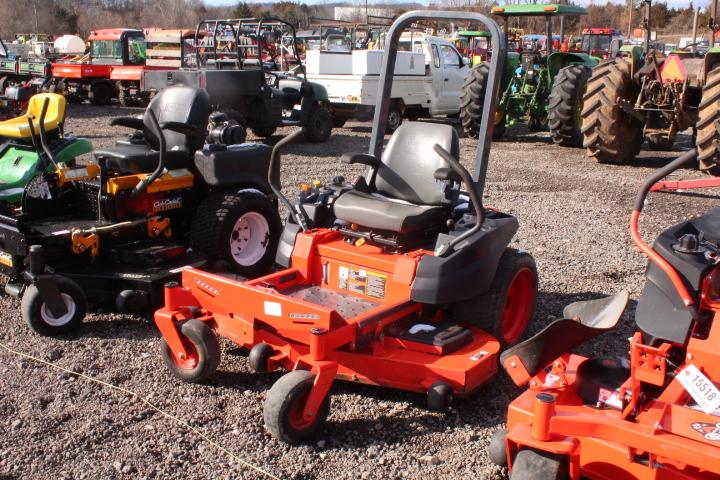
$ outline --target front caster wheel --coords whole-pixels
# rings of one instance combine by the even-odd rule
[[[448,410],[453,398],[452,389],[446,382],[438,381],[431,386],[427,393],[427,405],[429,410],[442,413]]]
[[[510,480],[535,480],[539,479],[548,480],[564,480],[568,478],[567,466],[562,457],[545,452],[528,449],[519,451],[513,463]]]
[[[268,366],[268,362],[273,353],[273,349],[268,344],[264,343],[259,343],[252,347],[249,353],[248,360],[249,365],[256,373],[265,373],[269,371]]]
[[[34,285],[30,285],[23,295],[21,302],[21,311],[23,317],[33,331],[44,336],[54,336],[72,331],[79,328],[86,312],[87,306],[86,296],[80,286],[75,282],[63,276],[55,276],[54,278],[66,308],[66,313],[56,318],[45,303],[38,288]]]
[[[215,373],[220,362],[220,345],[217,337],[210,327],[205,323],[194,318],[181,323],[179,327],[181,340],[188,354],[185,358],[180,358],[171,351],[166,341],[162,339],[161,352],[163,359],[173,376],[187,383],[198,383],[207,379]]]
[[[264,419],[266,427],[273,436],[279,440],[291,444],[295,444],[309,440],[316,436],[325,424],[330,406],[330,394],[326,395],[318,411],[309,419],[304,417],[303,413],[306,402],[314,384],[315,376],[311,371],[297,370],[286,374],[277,381],[268,392],[264,407]]]
[[[506,441],[507,431],[504,429],[499,429],[493,433],[488,449],[488,452],[491,462],[500,467],[507,467],[507,454]]]

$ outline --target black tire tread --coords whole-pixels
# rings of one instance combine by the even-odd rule
[[[576,111],[578,102],[582,101],[584,91],[593,69],[585,65],[571,65],[561,69],[555,77],[548,100],[548,125],[551,136],[554,143],[562,146],[575,147],[582,145],[582,138],[581,125],[578,125]]]
[[[488,62],[483,62],[472,68],[468,73],[463,83],[460,101],[460,111],[459,115],[463,130],[466,135],[473,138],[478,138],[483,109],[484,105],[485,95],[490,68]],[[495,126],[493,133],[493,138],[499,138],[504,134],[505,128],[504,122]]]
[[[699,168],[707,173],[716,176],[720,175],[720,100],[720,65],[710,71],[707,76],[707,81],[702,91],[702,98],[699,108],[699,113],[697,127],[697,138],[696,142],[698,154]]]

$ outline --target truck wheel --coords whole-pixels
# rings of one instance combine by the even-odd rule
[[[101,106],[105,106],[110,104],[114,93],[113,88],[109,85],[105,83],[98,83],[93,86],[91,90],[92,98],[91,100],[94,105]]]
[[[561,456],[555,455],[545,452],[528,449],[519,451],[513,463],[510,480],[535,480],[539,479],[548,480],[564,480],[568,479],[568,471],[567,466]]]
[[[323,143],[331,136],[333,120],[331,115],[325,107],[319,103],[315,103],[312,107],[307,119],[307,123],[303,128],[306,140],[312,143]]]
[[[555,77],[549,97],[548,112],[548,125],[554,144],[570,147],[577,147],[582,145],[582,134],[581,130],[582,122],[583,98],[587,85],[588,80],[592,73],[592,69],[584,65],[572,65],[561,69]]]
[[[315,381],[315,376],[312,372],[304,370],[297,370],[288,373],[281,377],[271,388],[268,392],[264,407],[264,419],[266,427],[275,438],[290,444],[294,444],[313,439],[324,425],[330,408],[330,394],[326,395],[318,411],[311,419],[305,419],[303,415],[304,406]]]
[[[188,354],[187,358],[183,359],[178,358],[173,354],[165,340],[161,338],[161,354],[163,359],[173,376],[184,382],[191,383],[203,382],[212,376],[216,371],[221,359],[220,346],[217,336],[206,323],[196,319],[190,319],[179,324],[180,337]]]
[[[276,127],[255,127],[257,128],[252,128],[252,132],[257,136],[263,138],[268,138],[272,136],[275,132],[276,131]]]
[[[642,126],[639,121],[625,114],[616,100],[621,99],[635,101],[631,73],[631,66],[627,59],[617,58],[601,64],[593,69],[583,101],[582,121],[583,145],[587,150],[588,157],[594,158],[598,163],[625,164],[633,160],[640,150],[642,141]]]
[[[471,299],[457,303],[452,306],[452,317],[458,322],[471,324],[481,328],[499,340],[502,348],[515,344],[521,339],[533,315],[537,293],[537,270],[535,262],[530,254],[515,249],[507,248],[503,254],[498,265],[493,282],[488,291]]]
[[[478,138],[487,84],[487,79],[489,75],[489,63],[483,62],[472,68],[466,77],[462,89],[462,94],[460,100],[460,110],[459,115],[462,126],[466,135],[473,138]],[[503,112],[497,111],[495,117],[494,122],[493,139],[500,139],[504,134],[506,129],[505,124],[505,116]]]
[[[701,101],[699,107],[699,117],[697,125],[697,145],[699,166],[701,170],[713,175],[720,176],[720,65],[710,71],[707,76],[707,81],[703,88]]]
[[[254,278],[266,273],[274,263],[276,249],[282,229],[279,214],[272,202],[262,194],[254,192],[244,192],[224,191],[211,193],[199,207],[193,219],[190,240],[191,244],[206,255],[210,263],[221,261],[228,262],[233,272],[249,278]]]
[[[79,328],[86,314],[87,302],[85,294],[77,283],[65,277],[56,275],[55,280],[67,310],[66,314],[56,318],[46,305],[42,298],[38,289],[35,285],[30,285],[23,295],[21,302],[21,311],[23,317],[33,331],[44,336],[53,336],[70,332]]]
[[[397,130],[401,125],[403,121],[403,114],[400,108],[396,102],[392,102],[389,108],[387,118],[386,129],[386,133],[391,134]]]

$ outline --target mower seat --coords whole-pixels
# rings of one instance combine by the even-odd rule
[[[33,126],[35,133],[39,134],[39,121],[45,99],[49,99],[48,106],[43,124],[46,133],[59,129],[65,119],[66,101],[62,95],[51,93],[40,93],[31,97],[28,104],[27,112],[23,115],[0,122],[0,137],[16,139],[31,139],[31,133],[28,121],[29,117],[33,116]]]
[[[389,231],[403,235],[440,228],[446,219],[448,210],[444,192],[434,177],[436,170],[450,167],[432,148],[437,143],[457,158],[459,154],[459,138],[453,126],[416,122],[402,124],[392,136],[375,171],[370,174],[374,176],[374,188],[368,193],[354,190],[344,193],[334,203],[335,218],[373,230]]]
[[[95,158],[105,158],[107,170],[120,174],[150,173],[157,168],[160,157],[160,141],[152,126],[148,111],[153,111],[160,125],[166,122],[177,122],[189,124],[204,132],[207,128],[210,106],[208,94],[203,90],[189,87],[177,86],[162,90],[150,103],[142,120],[142,141],[133,143],[119,142],[113,146],[95,151]],[[194,160],[194,153],[203,146],[204,138],[197,136],[190,136],[170,130],[163,130],[166,145],[165,160],[167,169],[190,168]]]

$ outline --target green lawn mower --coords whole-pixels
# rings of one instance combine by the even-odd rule
[[[508,19],[512,17],[542,17],[546,19],[546,40],[543,50],[509,51],[506,58],[502,90],[495,117],[494,137],[499,138],[504,134],[506,127],[519,123],[526,123],[531,131],[539,131],[549,129],[554,143],[565,146],[580,146],[582,142],[581,123],[582,97],[593,66],[600,60],[583,52],[553,52],[552,31],[552,18],[562,17],[572,15],[583,15],[587,13],[584,8],[570,5],[523,5],[494,6],[492,13],[504,19],[506,35],[510,31]],[[477,137],[489,67],[486,62],[473,67],[466,79],[463,89],[460,117],[465,133]]]

